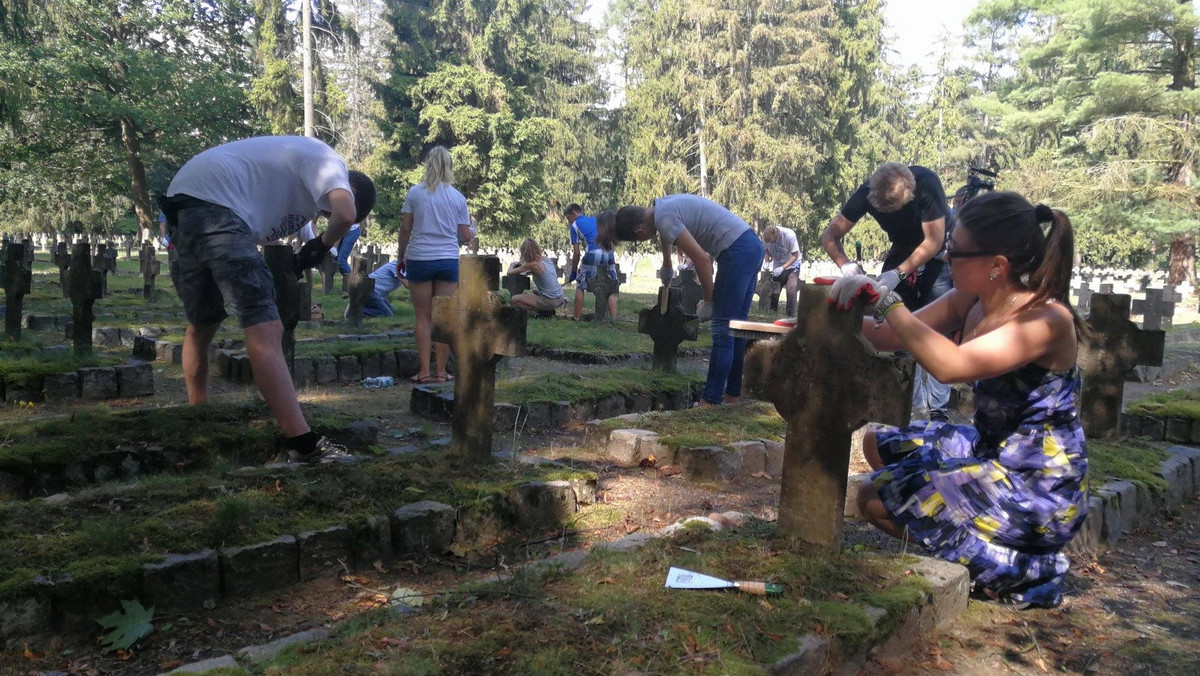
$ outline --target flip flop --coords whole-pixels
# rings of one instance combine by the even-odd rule
[[[410,382],[415,385],[424,384],[428,384],[445,382],[432,375],[423,377],[414,376],[410,378]]]
[[[450,382],[454,382],[454,374],[447,374],[443,376],[438,376],[440,382],[448,383]]]

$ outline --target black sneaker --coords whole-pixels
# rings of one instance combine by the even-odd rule
[[[930,412],[929,419],[932,422],[949,423],[949,418],[947,412],[943,410],[934,410]]]
[[[293,449],[288,449],[284,455],[286,461],[313,464],[324,464],[353,462],[356,457],[349,453],[347,448],[330,440],[323,436],[317,441],[315,450],[308,454],[303,454]]]

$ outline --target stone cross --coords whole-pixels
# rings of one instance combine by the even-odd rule
[[[1091,297],[1091,310],[1088,321],[1091,334],[1081,342],[1078,364],[1082,374],[1081,414],[1085,435],[1090,438],[1108,437],[1117,433],[1122,404],[1125,375],[1137,365],[1162,366],[1166,333],[1162,331],[1141,330],[1129,319],[1131,299],[1127,294],[1097,294]]]
[[[777,309],[778,303],[779,285],[775,282],[770,270],[763,270],[760,274],[760,278],[757,284],[756,291],[758,298],[758,308],[761,312],[770,309]]]
[[[827,304],[828,287],[807,285],[799,290],[797,327],[778,341],[757,342],[745,355],[746,388],[754,396],[771,401],[787,424],[778,528],[784,535],[798,537],[805,542],[833,549],[840,547],[852,433],[869,421],[900,425],[907,423],[910,414],[915,361],[876,352],[861,335],[863,307],[861,300],[852,311],[840,311]]]
[[[71,330],[74,353],[78,356],[84,356],[92,353],[92,325],[94,320],[93,307],[95,301],[101,297],[105,274],[100,270],[94,270],[89,243],[78,243],[73,246],[71,264],[68,275],[69,296],[72,304],[72,321]]]
[[[52,250],[52,262],[58,267],[60,275],[60,284],[62,296],[65,299],[69,298],[68,287],[69,281],[68,276],[68,272],[70,265],[71,257],[68,242],[62,241],[55,244]]]
[[[132,258],[133,238],[130,236],[125,236],[122,241],[122,244],[125,250],[126,254],[126,260],[131,260]]]
[[[361,326],[363,315],[363,305],[374,292],[375,280],[369,277],[371,270],[369,266],[369,261],[360,257],[354,257],[351,262],[352,270],[347,291],[349,296],[347,317],[349,325],[356,327]]]
[[[680,304],[682,292],[679,288],[664,286],[659,291],[658,301],[654,307],[641,309],[638,318],[638,331],[651,337],[654,343],[652,368],[674,374],[677,369],[677,348],[683,340],[697,341],[699,322],[697,316],[683,311]]]
[[[32,291],[32,269],[27,260],[26,245],[5,240],[0,261],[0,283],[4,285],[6,302],[5,313],[5,335],[14,340],[20,340],[24,296]]]
[[[290,370],[294,370],[295,329],[299,321],[308,319],[311,315],[311,285],[298,280],[295,273],[295,253],[290,245],[282,244],[266,245],[263,250],[264,258],[272,275],[275,291],[277,307],[283,327],[282,346],[284,356]]]
[[[1079,284],[1077,292],[1077,300],[1075,304],[1076,309],[1081,313],[1086,315],[1090,308],[1091,298],[1095,291],[1090,280],[1084,279]]]
[[[529,292],[531,288],[531,282],[529,276],[522,274],[518,275],[506,274],[501,281],[501,286],[510,293],[510,297]]]
[[[1142,328],[1148,330],[1164,330],[1172,327],[1175,304],[1182,301],[1182,296],[1175,291],[1174,287],[1169,286],[1162,288],[1146,288],[1144,292],[1145,300],[1133,299],[1132,304],[1132,313],[1143,317]]]
[[[491,462],[494,412],[494,394],[496,367],[502,356],[519,357],[525,354],[527,314],[524,309],[504,305],[497,294],[501,265],[496,256],[465,255],[460,257],[460,282],[456,295],[449,297],[435,297],[433,312],[433,339],[451,345],[456,359],[457,369],[454,385],[454,407],[452,419],[452,450],[471,463],[480,464]]]
[[[323,293],[328,294],[333,293],[336,276],[339,271],[337,262],[332,255],[327,253],[322,259],[318,266],[318,270],[322,276],[323,288]]]
[[[108,296],[107,284],[108,260],[106,244],[99,243],[97,247],[96,253],[91,262],[91,270],[100,273],[101,282],[99,298],[104,298]]]
[[[594,321],[605,321],[609,320],[608,307],[608,297],[619,293],[620,281],[611,276],[606,265],[600,265],[596,277],[589,281],[588,290],[594,295],[595,301]]]
[[[153,298],[155,287],[155,280],[161,271],[161,262],[157,259],[155,248],[147,241],[142,246],[140,252],[139,270],[143,277],[143,298],[148,301]]]
[[[670,286],[681,289],[681,308],[685,314],[695,314],[699,304],[703,297],[703,289],[698,279],[694,269],[679,270],[678,275],[671,280]]]

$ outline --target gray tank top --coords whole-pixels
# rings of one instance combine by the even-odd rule
[[[552,261],[548,258],[543,258],[542,261],[543,268],[541,273],[531,270],[531,274],[536,285],[539,294],[550,299],[557,299],[563,297],[563,290],[557,279],[557,271]]]

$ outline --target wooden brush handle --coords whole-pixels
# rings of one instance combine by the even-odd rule
[[[767,595],[766,582],[738,581],[734,583],[741,592],[754,595],[765,596]]]

